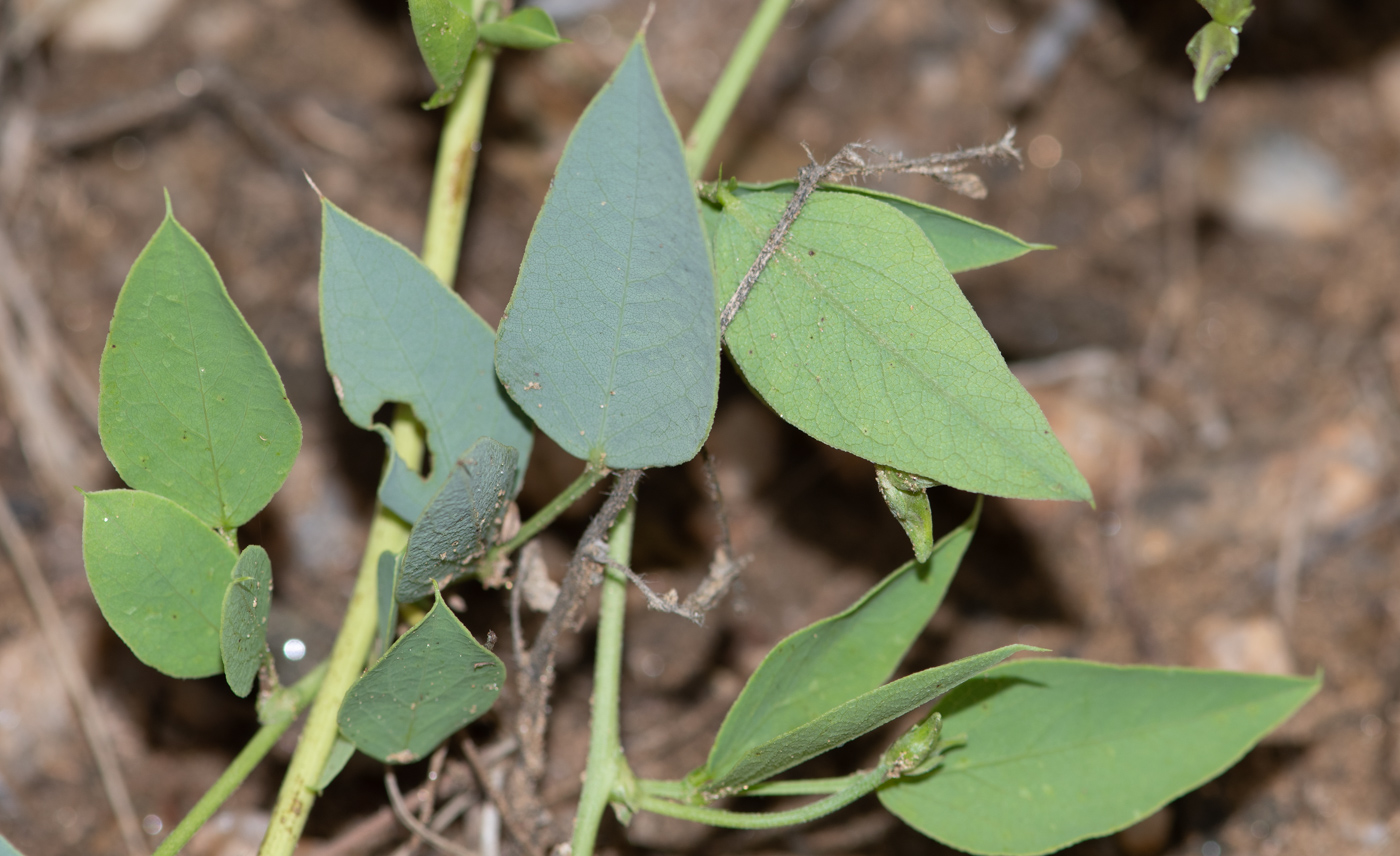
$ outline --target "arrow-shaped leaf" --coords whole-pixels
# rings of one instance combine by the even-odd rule
[[[709,430],[716,402],[718,375],[718,335],[712,276],[696,199],[685,169],[679,136],[661,97],[640,37],[574,128],[529,241],[519,278],[499,331],[496,352],[497,370],[510,394],[541,429],[572,455],[619,469],[680,464],[694,456]]]

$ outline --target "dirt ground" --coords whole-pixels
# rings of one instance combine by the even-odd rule
[[[787,17],[717,153],[726,174],[759,181],[795,175],[805,141],[819,158],[856,139],[911,156],[994,140],[1015,123],[1027,164],[984,169],[990,196],[974,202],[912,177],[879,185],[1058,246],[958,280],[1093,486],[1098,507],[994,501],[950,597],[906,664],[917,669],[1018,640],[1084,658],[1325,675],[1324,691],[1235,768],[1129,832],[1070,848],[1075,854],[1319,856],[1400,853],[1400,495],[1396,495],[1400,402],[1400,16],[1390,2],[1265,2],[1245,29],[1241,59],[1203,106],[1192,101],[1184,43],[1206,16],[1191,0],[799,0]],[[301,171],[342,208],[413,247],[419,245],[439,118],[416,107],[430,92],[401,0],[93,0],[87,4],[9,0],[0,7],[0,434],[0,488],[32,545],[93,683],[138,814],[154,846],[256,728],[252,704],[232,698],[222,680],[168,680],[138,663],[100,620],[81,566],[81,499],[70,489],[117,486],[94,432],[98,357],[124,273],[160,220],[166,187],[177,215],[207,249],[280,370],[305,427],[305,446],[285,490],[243,533],[271,551],[277,578],[272,641],[303,640],[309,653],[299,664],[279,657],[285,678],[325,656],[349,593],[381,461],[380,441],[351,427],[335,405],[316,332],[317,202]],[[907,541],[880,502],[868,464],[816,444],[766,411],[726,367],[712,443],[737,550],[753,557],[737,588],[702,629],[636,604],[629,616],[622,737],[640,776],[676,776],[696,765],[743,679],[782,635],[842,608],[907,556]],[[501,61],[492,96],[458,290],[491,323],[500,319],[531,224],[573,121],[622,54],[647,5],[637,0],[552,0],[569,45]],[[28,855],[125,853],[91,756],[22,586],[0,550],[0,828]],[[813,826],[767,833],[723,833],[653,817],[605,825],[605,853],[945,853],[865,800]],[[648,43],[678,124],[688,128],[754,2],[659,0]],[[696,464],[646,478],[635,562],[660,588],[688,590],[703,574],[716,529]],[[305,854],[389,853],[408,838],[387,815],[381,767],[358,758],[326,792],[309,825]],[[563,651],[544,796],[565,831],[585,752],[591,633],[587,628]],[[187,854],[225,856],[253,852],[292,744],[289,736]],[[575,476],[579,464],[542,440],[520,503],[527,514]],[[510,638],[497,595],[462,589],[471,628]],[[542,545],[555,576],[592,506],[582,503]],[[881,744],[859,740],[809,769],[830,776],[868,762]],[[466,817],[448,830],[475,846],[489,817],[466,785]],[[938,525],[950,528],[972,507],[969,495],[933,490]],[[501,736],[491,716],[471,728],[482,746]],[[401,771],[405,789],[425,779],[423,764]]]

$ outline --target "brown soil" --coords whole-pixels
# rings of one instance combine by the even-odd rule
[[[994,141],[1014,122],[1028,165],[984,170],[991,195],[975,202],[913,177],[879,185],[1060,247],[958,279],[1094,486],[1098,507],[994,501],[948,602],[912,654],[916,668],[1019,640],[1092,659],[1326,674],[1323,692],[1235,768],[1131,833],[1071,848],[1080,854],[1380,854],[1400,849],[1400,591],[1396,440],[1400,419],[1400,253],[1393,235],[1400,209],[1400,25],[1387,2],[1265,4],[1246,28],[1241,59],[1204,106],[1192,102],[1183,44],[1205,15],[1189,0],[1087,5],[1094,18],[1043,80],[1017,77],[1031,43],[1074,4],[1047,0],[806,0],[790,12],[717,154],[726,174],[759,181],[795,175],[806,143],[822,158],[853,139],[913,155]],[[305,639],[310,664],[327,652],[353,577],[381,455],[378,439],[352,429],[337,408],[322,362],[316,322],[317,204],[300,171],[347,211],[415,248],[419,244],[439,117],[416,108],[431,90],[398,0],[210,0],[175,4],[150,40],[127,52],[83,48],[68,28],[7,59],[0,85],[0,223],[53,321],[74,400],[33,421],[8,385],[0,402],[0,485],[33,542],[103,703],[139,814],[170,829],[256,726],[252,703],[233,699],[221,680],[171,681],[138,664],[101,621],[83,575],[74,482],[89,490],[117,486],[77,393],[94,386],[107,320],[128,267],[161,218],[163,186],[282,372],[308,440],[286,489],[244,532],[270,549],[278,575],[273,640]],[[789,631],[842,608],[907,556],[908,545],[880,501],[867,464],[822,447],[779,421],[726,368],[712,443],[738,550],[753,557],[739,585],[702,629],[636,604],[629,616],[622,736],[639,775],[679,776],[700,762],[728,701],[769,647]],[[459,293],[493,324],[505,307],[528,232],[572,123],[622,54],[646,3],[556,2],[570,44],[500,63],[468,225]],[[29,856],[124,853],[115,822],[24,595],[7,564],[0,571],[0,828]],[[812,827],[765,834],[716,832],[652,817],[605,825],[605,853],[943,853],[866,800]],[[754,3],[662,0],[648,38],[658,75],[681,128],[688,127]],[[703,572],[716,530],[695,464],[646,478],[635,564],[662,588],[690,589]],[[585,750],[591,634],[587,628],[563,648],[544,797],[566,831]],[[360,758],[325,794],[307,831],[313,843],[333,841],[385,804],[380,768]],[[521,502],[527,514],[575,475],[578,465],[543,441]],[[230,802],[230,823],[270,807],[291,738]],[[464,589],[471,629],[510,637],[499,601]],[[585,503],[544,544],[555,575],[588,514]],[[817,776],[865,764],[880,746],[860,741],[811,766]],[[156,103],[154,97],[184,69],[203,68],[205,94]],[[970,507],[970,496],[934,489],[938,524],[951,527]],[[0,3],[0,40],[40,3]],[[237,829],[186,852],[241,854]],[[46,465],[41,447],[67,436],[75,446]],[[472,733],[489,744],[500,725],[488,716]],[[424,777],[421,764],[402,772],[406,788]]]

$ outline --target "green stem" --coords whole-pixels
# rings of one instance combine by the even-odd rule
[[[447,112],[434,173],[423,245],[422,260],[450,290],[455,280],[486,105],[495,63],[495,50],[480,47],[469,61],[462,86]]]
[[[218,779],[156,849],[154,856],[174,856],[237,789],[266,755],[311,700],[320,686],[326,671],[326,663],[315,668],[293,686],[281,689],[269,699],[268,709],[274,711]]]
[[[789,811],[756,813],[744,813],[674,802],[651,795],[643,790],[637,805],[638,809],[713,826],[736,829],[766,829],[809,822],[832,813],[870,793],[890,777],[887,767],[883,764],[868,772],[847,777],[847,783],[841,790],[813,803]],[[769,790],[767,795],[777,795]],[[759,788],[752,788],[746,795]]]
[[[610,472],[606,469],[589,464],[578,478],[552,500],[523,523],[516,535],[493,548],[482,564],[485,569],[493,567],[495,558],[500,555],[508,555],[521,547],[556,519],[575,502]]]
[[[685,144],[685,158],[688,173],[693,181],[699,179],[724,129],[751,77],[762,54],[793,0],[762,0],[760,6],[740,40],[692,128]]]
[[[858,773],[842,777],[770,781],[757,784],[743,791],[742,797],[762,797],[824,795],[842,791],[863,775]],[[646,795],[675,800],[685,800],[691,791],[684,782],[673,780],[660,780],[638,779],[637,784],[638,792]]]
[[[407,543],[408,525],[389,510],[379,506],[375,514],[351,599],[329,660],[327,671],[293,755],[272,813],[272,819],[258,856],[291,856],[316,798],[314,787],[320,777],[339,731],[337,717],[344,696],[362,673],[367,654],[378,628],[377,601],[378,559],[384,551],[398,553]]]
[[[597,645],[589,753],[572,839],[572,856],[591,856],[603,815],[620,780],[631,779],[620,744],[619,717],[619,694],[627,579],[621,572],[607,567],[602,587]],[[629,564],[635,518],[635,499],[619,515],[609,533],[609,559],[621,565]]]

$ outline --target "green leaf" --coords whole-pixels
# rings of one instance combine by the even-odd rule
[[[503,20],[482,25],[480,29],[480,37],[482,41],[498,46],[523,50],[540,49],[567,41],[560,37],[554,22],[544,10],[534,7],[527,7],[513,13]]]
[[[518,281],[499,331],[496,351],[497,371],[512,396],[546,434],[572,455],[618,469],[674,465],[694,457],[713,420],[718,381],[718,330],[713,281],[697,201],[686,172],[678,133],[663,103],[640,37],[575,127],[530,238]]]
[[[411,472],[395,454],[379,492],[386,505],[403,519],[414,521],[441,487],[456,460],[481,437],[489,437],[520,452],[521,476],[533,442],[532,427],[500,387],[493,373],[494,335],[490,327],[454,293],[445,288],[413,254],[386,236],[365,226],[323,198],[323,245],[321,279],[321,323],[327,362],[343,410],[355,425],[371,430],[375,412],[386,402],[407,403],[427,430],[427,443],[437,467],[427,480]],[[387,443],[392,441],[386,429],[378,426]]]
[[[1199,0],[1201,6],[1209,12],[1215,22],[1238,30],[1256,9],[1249,0]]]
[[[516,451],[484,437],[458,460],[446,482],[413,526],[406,546],[404,562],[396,585],[395,598],[401,602],[411,602],[427,596],[445,585],[483,555],[496,540],[516,477]]]
[[[882,465],[973,492],[1022,498],[1090,499],[1090,489],[1052,433],[1038,406],[1007,368],[997,348],[923,233],[905,216],[881,202],[846,193],[815,194],[794,223],[782,250],[774,256],[726,333],[727,347],[751,388],[783,418],[819,440]],[[715,239],[715,259],[721,305],[748,270],[788,201],[784,194],[764,193],[737,198],[722,191],[725,215]]]
[[[700,778],[722,775],[732,769],[745,753],[880,686],[886,681],[939,606],[975,531],[980,507],[966,522],[939,541],[927,562],[909,562],[893,572],[842,613],[821,620],[788,636],[773,648],[748,681],[723,721]]]
[[[1239,53],[1238,36],[1231,28],[1216,22],[1211,22],[1202,27],[1187,44],[1186,51],[1196,69],[1193,84],[1193,91],[1197,102],[1204,102],[1209,91],[1230,66]]]
[[[312,789],[319,795],[338,777],[353,755],[356,749],[355,744],[338,734],[328,756],[320,776]]]
[[[946,210],[895,195],[860,187],[828,186],[817,192],[818,197],[829,193],[844,193],[881,201],[908,217],[923,231],[949,271],[955,273],[985,267],[1016,258],[1031,251],[1054,249],[1050,245],[1028,243],[1007,232]],[[741,198],[756,192],[775,191],[790,196],[796,187],[796,180],[786,180],[763,184],[737,183],[733,194]],[[777,223],[776,217],[769,228]]]
[[[1008,664],[964,685],[941,702],[944,735],[967,735],[967,746],[947,752],[941,768],[924,777],[897,780],[879,791],[881,802],[893,813],[924,834],[965,852],[992,854],[1035,854],[1052,852],[1080,840],[1109,834],[1150,815],[1167,802],[1220,774],[1319,690],[1321,678],[1300,678],[1150,667],[1123,667],[1068,660],[1027,660]]]
[[[926,490],[937,482],[876,464],[877,485],[887,505],[910,539],[918,561],[924,561],[932,552],[934,545],[931,508]]]
[[[103,448],[126,484],[176,501],[209,526],[231,529],[244,523],[264,507],[285,479],[299,451],[302,429],[266,351],[233,304],[209,256],[174,218],[167,197],[167,216],[132,267],[118,298],[101,362],[99,423]]]
[[[471,14],[470,3],[459,4],[453,0],[409,0],[409,11],[413,29],[421,53],[438,88],[434,95],[422,106],[426,109],[437,108],[453,101],[462,83],[466,68],[478,40],[478,27]]]
[[[359,750],[385,763],[408,763],[422,758],[457,730],[486,713],[499,694],[506,670],[499,659],[476,641],[436,593],[434,606],[423,620],[397,640],[384,657],[353,685],[342,704],[338,719],[341,731]]]
[[[106,621],[141,661],[170,676],[184,678],[204,677],[221,673],[220,622],[225,589],[238,557],[231,545],[183,507],[168,499],[145,491],[115,490],[84,494],[83,555],[90,586]]]
[[[250,545],[240,555],[223,598],[221,628],[221,651],[225,676],[230,687],[239,698],[247,696],[267,655],[266,639],[272,587],[270,558],[262,546]]]
[[[745,752],[730,770],[707,781],[693,775],[686,780],[708,799],[736,793],[877,728],[919,707],[1018,652],[1039,649],[1023,645],[1010,645],[996,650],[916,673],[882,686],[829,711],[805,724]]]

